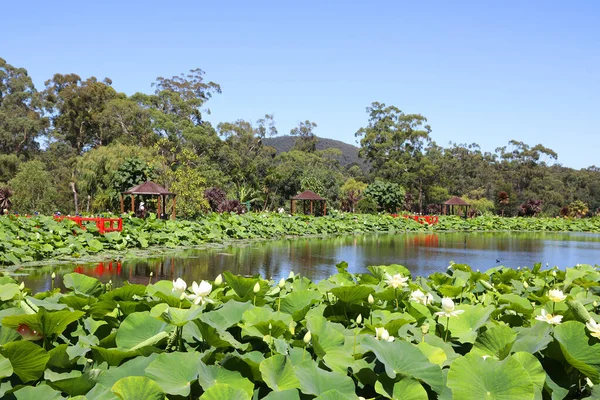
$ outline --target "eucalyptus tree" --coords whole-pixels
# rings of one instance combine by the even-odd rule
[[[235,195],[237,199],[253,200],[258,196],[249,194],[261,192],[264,185],[264,180],[268,170],[272,164],[276,152],[274,148],[263,145],[263,140],[268,136],[273,136],[277,134],[274,120],[272,115],[266,115],[254,124],[244,120],[220,123],[217,127],[220,136],[224,139],[220,150],[219,165],[227,175],[229,175],[235,187]]]
[[[314,133],[314,130],[317,126],[317,124],[308,120],[303,121],[305,122],[300,122],[297,127],[292,128],[289,134],[297,138],[294,147],[295,150],[314,153],[316,150],[316,146],[318,139]]]
[[[186,74],[181,74],[170,78],[158,77],[153,86],[155,90],[154,94],[135,93],[131,98],[148,111],[153,131],[159,136],[167,139],[178,153],[183,147],[189,147],[200,157],[207,157],[212,158],[216,155],[220,142],[217,132],[209,122],[203,119],[203,113],[210,113],[210,109],[205,107],[207,101],[215,94],[222,93],[219,85],[213,82],[205,82],[204,73],[201,69],[195,69]]]
[[[423,184],[433,173],[432,165],[426,158],[424,153],[427,146],[431,141],[430,137],[431,129],[425,117],[419,114],[407,114],[394,106],[387,106],[383,103],[375,102],[366,108],[369,115],[368,125],[358,130],[355,136],[360,138],[361,147],[359,155],[369,161],[379,177],[401,184],[410,191],[418,192],[422,200]]]
[[[42,116],[43,109],[40,93],[36,90],[32,81],[25,69],[15,67],[7,63],[4,59],[0,57],[0,154],[15,154],[21,156],[31,157],[40,148],[37,139],[44,135],[49,125],[49,120]]]
[[[102,116],[108,103],[117,97],[117,93],[112,87],[112,82],[108,77],[101,81],[94,77],[83,80],[78,74],[55,74],[51,79],[45,82],[46,88],[43,92],[47,111],[51,114],[52,125],[51,138],[69,143],[80,156],[84,152],[97,146],[107,145],[117,138],[114,131],[103,129]]]

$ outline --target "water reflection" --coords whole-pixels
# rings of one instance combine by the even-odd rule
[[[600,264],[600,234],[564,233],[396,233],[333,237],[327,238],[303,238],[254,243],[239,247],[232,246],[219,249],[193,250],[169,256],[91,264],[34,267],[22,270],[27,285],[36,291],[50,289],[50,275],[54,270],[57,274],[56,285],[62,285],[61,275],[73,271],[96,277],[104,282],[111,280],[118,286],[127,281],[134,283],[148,283],[151,271],[154,281],[162,279],[172,280],[181,277],[188,281],[214,278],[220,273],[227,271],[243,275],[259,274],[264,277],[280,278],[288,275],[290,271],[298,272],[314,280],[320,280],[336,272],[335,264],[341,261],[348,262],[350,272],[365,272],[368,265],[402,264],[418,275],[425,275],[446,269],[450,261],[465,263],[482,270],[499,265],[511,267],[530,266],[538,262],[565,267],[581,263]]]

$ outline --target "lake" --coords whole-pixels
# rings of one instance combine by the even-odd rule
[[[412,233],[374,234],[320,238],[302,238],[268,241],[259,241],[248,244],[201,250],[190,250],[166,256],[88,264],[67,264],[50,266],[30,267],[16,272],[29,274],[21,278],[33,292],[49,290],[52,271],[57,273],[56,285],[62,285],[61,275],[75,271],[99,278],[103,283],[111,280],[115,286],[121,286],[124,281],[148,284],[150,272],[153,272],[153,280],[182,278],[190,283],[194,280],[213,279],[220,273],[227,270],[237,274],[248,275],[258,274],[278,280],[293,271],[316,281],[326,278],[337,272],[334,265],[344,260],[349,264],[349,272],[365,272],[368,265],[403,264],[415,274],[425,276],[437,271],[445,271],[451,261],[468,264],[473,268],[484,270],[501,265],[513,268],[541,263],[562,268],[580,263],[600,264],[600,234],[580,233],[544,233],[478,232],[474,233]]]

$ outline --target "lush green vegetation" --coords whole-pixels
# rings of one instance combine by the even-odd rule
[[[433,141],[431,135],[434,130],[423,115],[404,112],[397,107],[375,102],[368,107],[364,127],[356,127],[360,148],[323,142],[316,136],[317,123],[304,120],[288,133],[292,136],[272,138],[279,134],[272,116],[267,115],[254,121],[224,121],[213,125],[203,118],[212,97],[221,93],[220,85],[205,79],[204,72],[198,69],[170,78],[159,77],[154,84],[154,92],[127,95],[114,88],[110,79],[85,78],[74,74],[56,74],[46,81],[44,88],[36,88],[25,69],[12,66],[0,57],[0,208],[20,213],[97,213],[119,210],[118,193],[150,178],[178,194],[178,214],[185,218],[195,218],[210,210],[202,195],[205,189],[216,187],[225,190],[228,199],[248,202],[252,210],[274,210],[288,206],[287,199],[306,189],[315,190],[328,200],[328,208],[372,212],[390,209],[429,213],[439,211],[439,204],[456,194],[468,198],[476,214],[568,216],[575,218],[596,215],[600,206],[600,172],[596,166],[576,171],[556,163],[558,153],[540,144],[531,145],[515,140],[492,152],[483,151],[477,144],[450,144],[444,148]],[[376,180],[399,187],[390,198],[376,197],[382,186]],[[155,210],[155,203],[145,199],[150,210]],[[361,184],[372,186],[368,191]]]
[[[33,295],[9,277],[0,278],[0,397],[23,399],[59,399],[66,395],[90,400],[119,398],[124,399],[200,398],[205,399],[297,399],[304,398],[335,399],[379,398],[480,400],[484,398],[537,399],[598,399],[600,378],[599,270],[586,264],[562,270],[494,268],[483,273],[455,263],[445,272],[412,279],[408,270],[399,265],[369,267],[370,274],[349,274],[344,263],[339,263],[337,274],[317,283],[294,274],[277,282],[225,273],[213,282],[162,281],[116,288],[75,272],[62,277],[67,291],[55,289]]]
[[[145,249],[150,247],[187,248],[208,243],[245,239],[271,239],[291,236],[355,234],[375,232],[436,231],[557,231],[600,232],[600,218],[573,219],[559,218],[512,218],[489,216],[466,219],[453,216],[442,216],[438,225],[422,225],[410,219],[381,215],[334,213],[324,217],[317,217],[272,213],[224,214],[212,213],[194,221],[184,220],[159,220],[152,216],[146,219],[128,218],[124,219],[123,232],[111,232],[101,235],[93,224],[83,230],[70,220],[59,222],[50,217],[41,216],[29,218],[17,217],[0,217],[0,264],[7,265],[50,259],[69,259],[107,252],[124,254],[128,249]]]

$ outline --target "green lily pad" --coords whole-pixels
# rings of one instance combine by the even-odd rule
[[[174,352],[176,353],[164,353],[157,356],[155,360],[151,362],[145,370],[145,374],[159,385],[163,392],[174,395],[183,396],[189,396],[191,383],[197,379],[199,359],[198,355],[192,352],[188,353]]]
[[[25,383],[39,379],[43,374],[49,359],[48,353],[41,347],[29,341],[16,341],[4,345],[0,347],[0,353],[9,360],[15,374]]]
[[[372,337],[366,337],[361,344],[365,349],[372,351],[380,362],[384,364],[386,373],[390,378],[394,379],[398,374],[416,379],[426,383],[437,393],[441,393],[443,386],[442,372],[440,366],[432,363],[429,360],[418,348],[407,342],[399,341],[390,342],[380,341]]]
[[[453,398],[464,400],[480,400],[484,399],[503,400],[535,400],[534,385],[529,375],[518,360],[508,357],[502,361],[498,361],[492,358],[485,359],[481,356],[473,354],[467,354],[466,356],[458,358],[453,362],[448,373],[447,385],[452,391]]]
[[[14,394],[17,400],[62,400],[63,397],[59,391],[53,389],[47,385],[41,385],[37,386],[26,386],[14,392]]]
[[[231,400],[250,400],[251,397],[244,391],[229,385],[220,383],[212,386],[206,390],[200,398],[202,400],[222,400],[226,399]]]
[[[120,379],[114,384],[111,389],[114,394],[121,400],[163,400],[165,397],[159,385],[155,382],[146,377],[138,376],[133,376]]]
[[[554,328],[554,337],[559,342],[561,350],[567,362],[572,366],[588,377],[595,384],[600,383],[600,343],[590,345],[588,335],[586,334],[585,325],[577,321],[568,321],[559,325]]]
[[[260,365],[260,372],[265,383],[274,391],[284,391],[288,389],[294,389],[299,387],[299,382],[295,375],[293,366],[290,360],[285,355],[278,354],[264,360]]]
[[[166,323],[151,316],[149,312],[136,312],[127,316],[121,324],[116,336],[116,342],[118,347],[124,349],[134,350],[141,347],[153,345],[167,338],[173,327]]]

